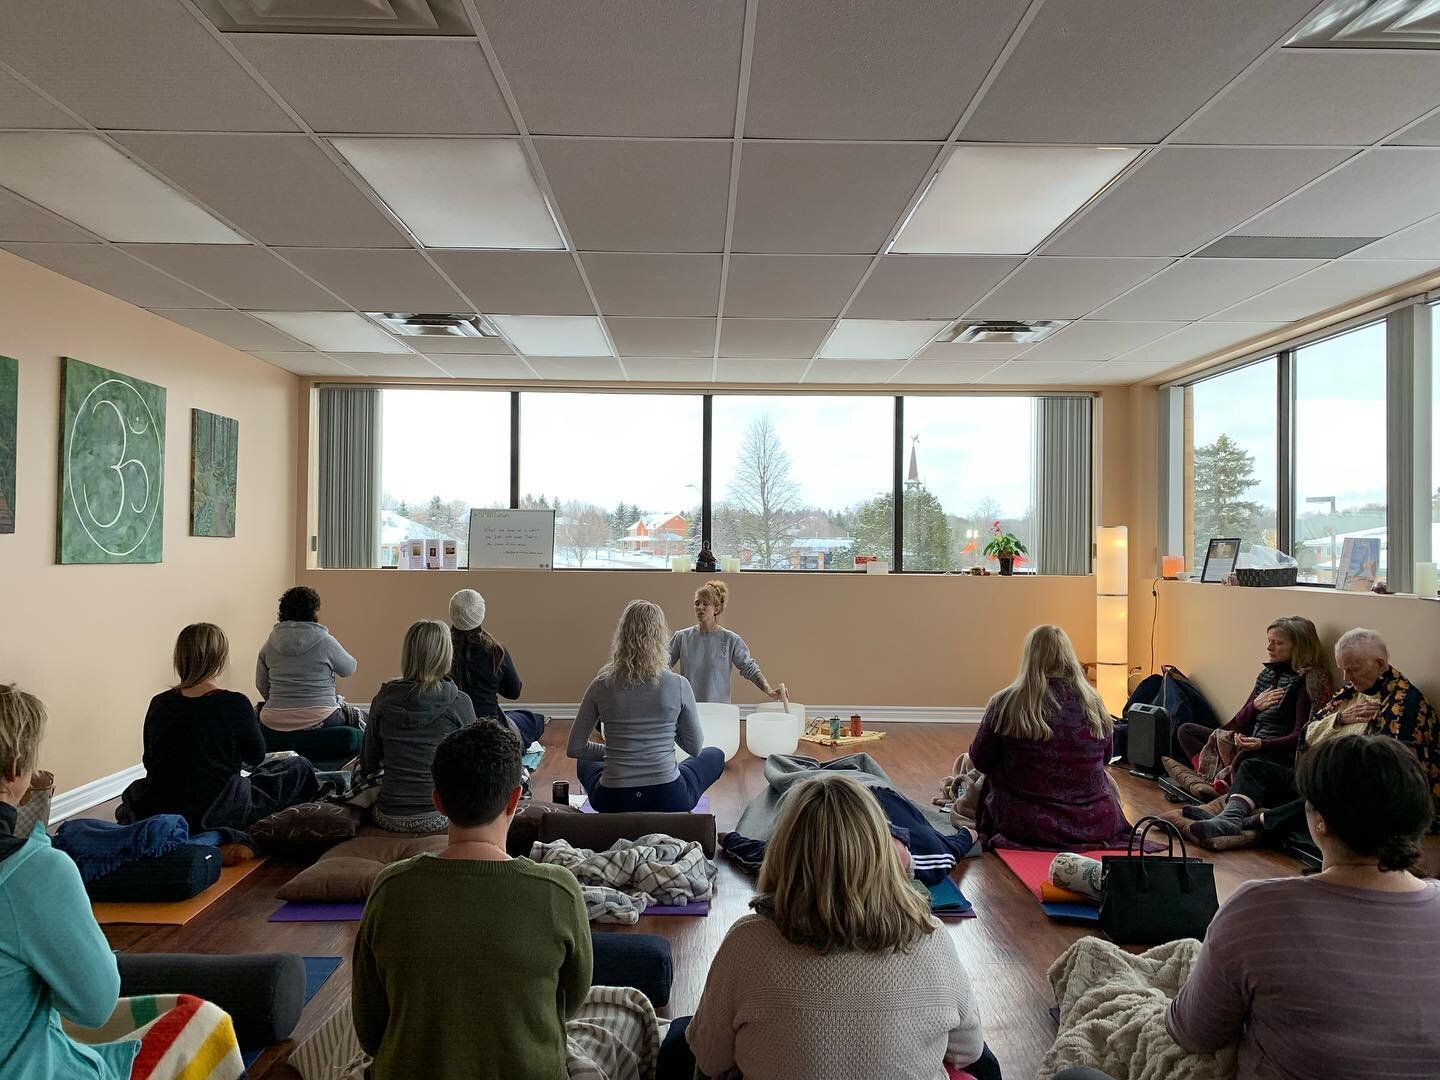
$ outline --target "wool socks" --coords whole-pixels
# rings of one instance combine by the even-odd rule
[[[1254,811],[1252,804],[1242,796],[1231,796],[1221,813],[1205,819],[1194,821],[1190,827],[1190,834],[1199,839],[1209,839],[1222,836],[1238,836],[1243,832]]]

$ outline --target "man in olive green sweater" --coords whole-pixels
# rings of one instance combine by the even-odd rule
[[[505,840],[521,795],[519,739],[500,724],[477,723],[450,734],[438,745],[433,766],[435,808],[449,819],[449,846],[438,855],[424,854],[389,867],[377,878],[366,905],[353,953],[352,1011],[359,1043],[374,1059],[373,1080],[460,1080],[562,1080],[566,1075],[566,1020],[575,1014],[592,984],[592,947],[588,918],[577,881],[568,870],[506,855]]]

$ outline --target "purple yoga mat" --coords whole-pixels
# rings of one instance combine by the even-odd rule
[[[268,922],[335,922],[360,921],[364,908],[364,901],[350,902],[286,902],[269,917]]]
[[[708,794],[702,794],[695,807],[689,812],[699,814],[707,814],[711,812],[711,806]],[[588,813],[593,814],[598,812],[591,805],[587,797],[580,803],[579,808],[582,813]]]
[[[932,914],[943,922],[959,921],[969,919],[976,918],[977,914],[972,907],[958,912],[940,912],[932,911]]]
[[[709,901],[697,901],[684,905],[653,905],[645,909],[644,916],[708,916],[710,908]]]

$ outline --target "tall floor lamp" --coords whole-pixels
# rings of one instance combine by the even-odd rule
[[[1111,715],[1120,716],[1128,696],[1128,535],[1126,526],[1101,526],[1096,529],[1097,647],[1097,684],[1100,695]]]

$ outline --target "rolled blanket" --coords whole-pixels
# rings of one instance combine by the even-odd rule
[[[54,846],[71,857],[79,869],[82,879],[88,884],[133,861],[167,854],[190,840],[186,820],[179,815],[165,814],[147,818],[130,825],[120,825],[97,819],[72,818],[61,825],[54,839]]]
[[[1067,852],[1056,855],[1052,861],[1049,873],[1049,880],[1054,885],[1097,901],[1102,898],[1103,884],[1103,865],[1100,860],[1077,854]]]
[[[230,1016],[218,1006],[187,994],[175,995],[149,995],[121,998],[109,1020],[99,1028],[85,1030],[64,1022],[65,1031],[78,1042],[93,1046],[121,1042],[140,1043],[130,1074],[131,1080],[234,1080],[246,1073]]]
[[[1117,1080],[1230,1080],[1236,1073],[1236,1051],[1232,1045],[1214,1055],[1189,1053],[1173,1040],[1165,1023],[1165,1009],[1186,980],[1202,945],[1193,938],[1170,942],[1135,956],[1100,938],[1082,938],[1064,952],[1047,973],[1060,1007],[1060,1025],[1056,1040],[1044,1058],[1038,1076],[1049,1077],[1066,1068],[1087,1066],[1101,1070]]]

